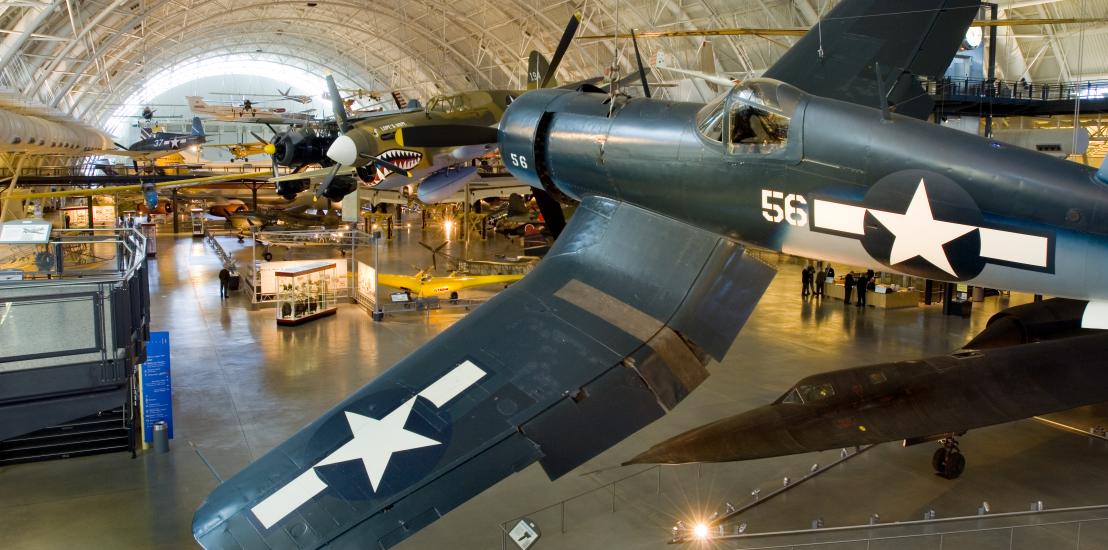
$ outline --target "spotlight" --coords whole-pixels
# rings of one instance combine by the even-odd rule
[[[704,523],[699,523],[693,528],[693,533],[697,539],[703,540],[708,538],[710,533],[708,525]]]

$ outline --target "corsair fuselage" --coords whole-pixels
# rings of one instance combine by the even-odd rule
[[[542,89],[520,98],[507,110],[501,125],[502,157],[514,175],[536,187],[555,188],[574,198],[597,194],[626,201],[753,245],[804,256],[934,279],[1091,300],[1108,300],[1108,188],[1091,168],[896,114],[885,120],[879,110],[805,94],[785,84],[766,80],[759,84],[776,96],[762,113],[775,112],[788,129],[763,124],[760,137],[741,143],[740,123],[724,115],[717,135],[708,127],[713,106],[644,99],[617,101],[609,117],[608,95]],[[750,104],[728,98],[716,107],[737,113]],[[758,90],[745,96],[768,95]]]

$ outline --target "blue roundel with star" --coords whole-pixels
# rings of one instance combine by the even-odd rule
[[[870,187],[864,199],[866,210],[862,243],[868,254],[880,262],[897,270],[923,277],[942,280],[969,280],[980,274],[986,263],[981,254],[982,241],[979,229],[984,223],[982,213],[973,199],[962,187],[943,175],[923,170],[907,170],[889,174]]]

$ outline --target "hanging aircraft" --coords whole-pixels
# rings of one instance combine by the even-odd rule
[[[309,110],[292,113],[283,108],[262,108],[257,106],[256,102],[246,99],[239,105],[209,105],[201,96],[185,96],[191,111],[196,114],[209,116],[216,120],[234,122],[270,124],[303,124],[312,121],[311,113],[315,110]]]
[[[255,142],[247,142],[227,144],[208,144],[203,147],[208,148],[219,148],[226,149],[232,156],[230,162],[237,160],[245,160],[251,156],[266,154],[268,143],[260,140]]]
[[[917,78],[943,74],[979,7],[978,0],[844,0],[765,73],[766,78],[746,81],[707,105],[559,89],[533,91],[514,99],[500,122],[499,150],[514,176],[537,188],[581,203],[550,252],[528,276],[490,300],[217,488],[194,515],[193,534],[204,548],[392,547],[500,480],[537,461],[551,480],[560,477],[668,412],[708,377],[707,362],[725,356],[775,272],[746,252],[746,244],[949,281],[1054,294],[1091,302],[1077,305],[1086,326],[1108,326],[1108,218],[1108,173],[923,122],[931,110]],[[1040,368],[1083,368],[1064,351],[1041,359]]]
[[[357,182],[352,179],[340,180],[341,185],[333,185],[335,175],[353,173],[371,188],[396,189],[418,182],[417,193],[424,202],[436,202],[438,198],[452,195],[477,177],[477,168],[466,164],[496,149],[497,136],[496,125],[507,107],[527,90],[479,90],[432,98],[425,109],[414,109],[408,112],[374,117],[355,123],[339,123],[344,133],[330,145],[326,155],[335,163],[319,187],[318,193],[336,200],[357,189]],[[530,53],[526,79],[528,90],[557,84],[555,73],[579,25],[579,17],[576,13],[565,29],[551,62],[535,50]],[[327,79],[331,98],[339,96],[332,80]],[[343,112],[336,104],[335,113]]]
[[[198,117],[194,117],[192,121],[191,133],[187,134],[163,132],[156,128],[140,128],[141,139],[128,147],[118,144],[119,149],[92,151],[81,153],[85,156],[118,156],[130,158],[134,160],[151,161],[180,151],[188,147],[201,145],[207,141],[202,122]]]

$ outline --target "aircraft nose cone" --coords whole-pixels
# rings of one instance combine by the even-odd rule
[[[276,152],[276,147],[271,142],[270,144],[266,144],[263,148],[264,152],[269,155],[274,155]]]
[[[344,135],[336,138],[327,151],[327,156],[334,161],[346,166],[355,165],[358,159],[358,152],[357,147],[353,139]]]

